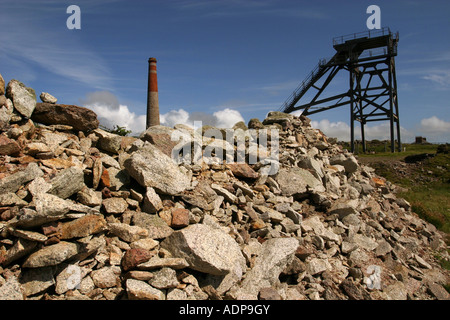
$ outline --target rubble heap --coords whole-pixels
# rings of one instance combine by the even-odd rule
[[[177,142],[170,140],[173,131],[183,129],[186,134],[193,134],[193,130],[181,125],[171,128],[160,126],[151,127],[138,138],[120,136],[99,129],[96,115],[90,110],[75,106],[59,105],[50,94],[41,94],[42,103],[37,103],[34,91],[16,80],[11,80],[6,88],[2,78],[0,90],[0,299],[148,299],[152,300],[259,299],[319,300],[327,299],[448,299],[449,295],[443,286],[449,283],[449,272],[440,266],[439,260],[449,258],[443,237],[435,227],[419,218],[404,199],[396,197],[397,187],[375,174],[373,169],[359,164],[352,154],[329,142],[324,134],[313,128],[306,117],[273,112],[262,122],[256,119],[234,126],[246,130],[277,129],[279,133],[279,154],[275,174],[267,176],[267,162],[246,163],[210,162],[175,164],[170,155]],[[229,148],[230,141],[208,138],[208,143]],[[254,143],[247,137],[246,147]]]

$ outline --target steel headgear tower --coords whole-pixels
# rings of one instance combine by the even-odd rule
[[[158,88],[157,81],[156,58],[150,58],[148,61],[149,65],[148,78],[148,85],[147,108],[147,115],[146,128],[160,124],[159,109]]]

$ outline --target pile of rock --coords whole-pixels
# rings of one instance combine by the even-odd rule
[[[437,229],[417,217],[405,200],[394,196],[398,188],[374,174],[371,168],[360,165],[353,155],[328,142],[326,136],[310,126],[309,119],[271,111],[262,123],[256,119],[235,125],[242,130],[276,129],[279,134],[279,158],[268,161],[278,169],[267,176],[267,161],[259,161],[255,164],[210,162],[176,164],[171,156],[176,143],[170,138],[176,129],[191,137],[195,132],[183,126],[150,128],[138,138],[123,137],[100,130],[94,112],[81,107],[60,105],[51,97],[41,94],[42,103],[37,103],[33,90],[12,79],[5,92],[3,82],[0,87],[0,299],[149,299],[153,300],[258,299],[447,299],[449,295],[443,286],[448,283],[449,273],[439,265],[439,259],[449,259],[445,242]],[[237,148],[232,141],[203,138],[218,149]],[[248,151],[253,142],[248,136],[245,141]]]

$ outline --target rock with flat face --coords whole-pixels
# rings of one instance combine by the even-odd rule
[[[61,198],[65,199],[78,192],[85,186],[84,181],[84,174],[82,169],[77,167],[70,167],[59,172],[49,183],[52,184],[52,188],[48,192],[48,193],[56,195]]]
[[[144,141],[147,141],[154,145],[162,152],[171,158],[173,148],[177,145],[177,141],[172,141],[171,137],[175,129],[170,128],[165,126],[158,125],[149,127],[146,131],[141,134],[140,139]]]
[[[272,238],[263,243],[260,253],[256,259],[254,267],[247,273],[242,283],[241,288],[243,293],[256,296],[261,289],[275,285],[279,282],[279,276],[281,273],[294,258],[294,256],[299,244],[297,239],[293,238]]]
[[[76,243],[66,242],[63,241],[56,244],[44,247],[30,255],[25,261],[21,267],[28,268],[36,268],[40,267],[53,266],[57,265],[70,258],[74,256],[78,253],[78,247]]]
[[[155,288],[143,281],[139,280],[132,279],[128,279],[126,282],[127,293],[128,299],[133,300],[165,300],[165,295],[163,291]]]
[[[148,187],[152,187],[156,190],[164,194],[173,195],[179,194],[185,190],[190,186],[190,177],[181,170],[172,160],[172,159],[163,153],[156,147],[148,143],[147,143],[137,151],[132,153],[130,157],[123,163],[130,176],[134,178],[141,186]]]
[[[23,83],[17,80],[13,79],[8,84],[6,91],[6,96],[12,100],[15,109],[22,115],[28,118],[30,117],[35,109],[36,105],[36,98],[35,91],[31,88],[26,87]]]
[[[25,170],[19,171],[13,174],[3,178],[0,181],[0,195],[8,192],[16,192],[20,187],[26,183],[44,175],[43,171],[39,167],[36,163],[30,163]]]
[[[77,130],[88,132],[98,128],[99,124],[96,113],[91,110],[86,108],[73,105],[67,105],[48,103],[37,103],[31,118],[32,120],[42,124],[51,125],[57,124],[68,125]]]
[[[277,176],[276,180],[279,185],[283,195],[288,196],[305,193],[309,189],[320,192],[325,190],[323,186],[322,182],[312,175],[308,170],[302,168],[295,167],[291,168],[281,168]]]
[[[42,92],[40,95],[40,97],[41,101],[45,103],[49,103],[56,104],[57,100],[54,96],[46,92]]]
[[[202,224],[195,224],[175,232],[167,238],[160,245],[171,253],[175,257],[184,258],[192,269],[202,272],[215,275],[225,275],[231,272],[242,275],[245,268],[245,259],[241,252],[238,244],[229,235],[218,229]]]

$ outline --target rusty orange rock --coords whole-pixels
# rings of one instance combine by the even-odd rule
[[[106,220],[100,215],[87,215],[80,218],[69,222],[63,223],[61,227],[61,239],[67,239],[84,237],[106,230]]]
[[[385,186],[385,181],[379,178],[373,177],[372,180],[375,184],[376,187],[380,187]]]
[[[189,225],[189,210],[182,208],[176,208],[172,210],[172,212],[171,227],[176,228],[180,228],[185,227]]]

